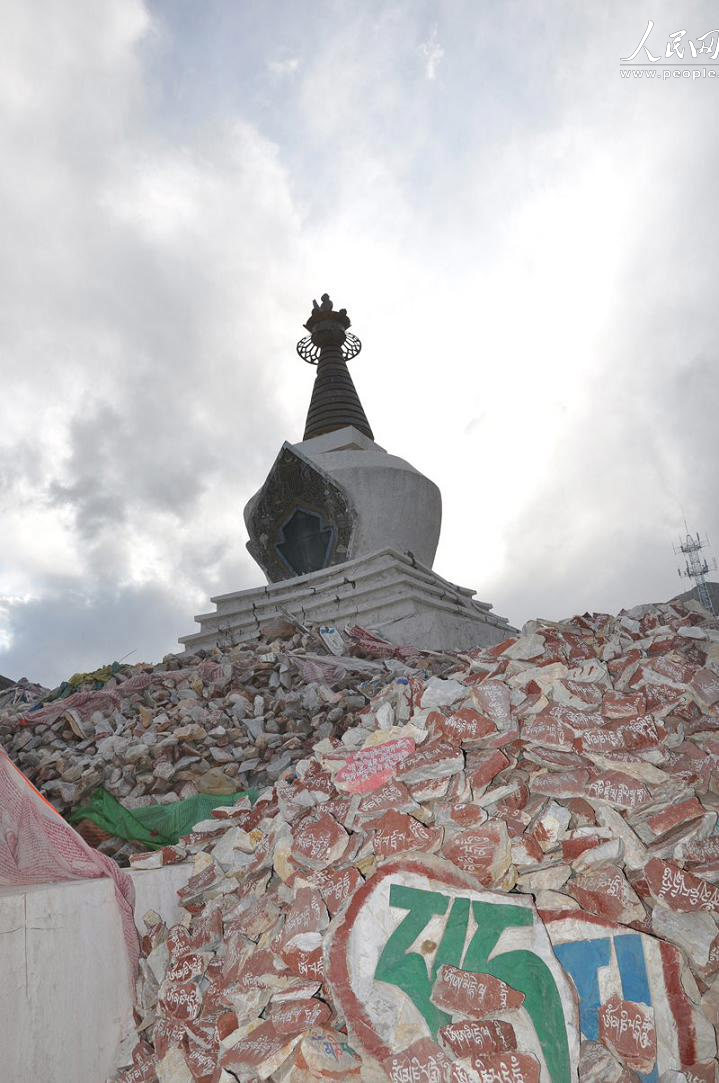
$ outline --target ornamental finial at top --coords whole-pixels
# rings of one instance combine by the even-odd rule
[[[349,360],[357,355],[361,349],[361,341],[347,330],[352,324],[345,308],[335,310],[328,294],[324,293],[321,297],[321,304],[314,300],[311,315],[303,326],[311,333],[297,344],[297,352],[302,359],[315,366],[319,361],[322,351],[331,347],[340,348],[343,360]]]
[[[332,301],[327,293],[321,295],[321,302],[320,306],[314,299],[312,312],[307,322],[303,325],[308,331],[313,332],[317,325],[324,322],[330,322],[339,324],[343,330],[347,330],[351,324],[346,309],[334,310]]]

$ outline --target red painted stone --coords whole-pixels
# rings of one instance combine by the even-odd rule
[[[311,815],[304,818],[293,832],[292,858],[301,864],[318,869],[323,869],[338,859],[346,847],[348,840],[347,832],[327,813],[321,812],[317,815]]]
[[[614,691],[605,691],[601,709],[603,717],[610,720],[631,718],[646,714],[646,700],[643,692],[625,693]]]
[[[601,777],[595,778],[586,788],[586,793],[579,796],[586,796],[603,800],[614,806],[629,810],[637,808],[651,800],[651,796],[647,787],[630,776],[618,771],[610,770],[602,773]]]
[[[157,1056],[151,1045],[141,1040],[132,1052],[132,1066],[119,1073],[118,1078],[118,1083],[156,1083],[157,1078],[156,1071]]]
[[[559,798],[583,797],[587,795],[591,777],[589,771],[583,768],[576,768],[568,771],[556,772],[547,772],[541,775],[533,775],[529,782],[530,793]]]
[[[641,1005],[622,1000],[617,996],[613,996],[601,1006],[599,1016],[600,1037],[603,1042],[626,1067],[647,1075],[652,1069],[656,1060],[656,1034],[652,1012]]]
[[[245,1074],[242,1078],[247,1078],[246,1073],[261,1070],[263,1065],[277,1057],[286,1049],[288,1056],[294,1043],[294,1036],[279,1032],[271,1021],[262,1023],[222,1055],[221,1066],[231,1072],[238,1071]]]
[[[185,1024],[172,1018],[160,1016],[153,1027],[153,1045],[158,1058],[162,1059],[172,1046],[180,1046],[185,1036],[186,1030]]]
[[[432,852],[438,849],[443,837],[442,829],[435,828],[426,828],[411,816],[396,812],[387,812],[378,820],[372,821],[371,825],[374,829],[374,852],[380,860],[406,851],[417,850],[424,852]]]
[[[324,902],[331,916],[335,915],[363,882],[362,876],[354,866],[338,870],[329,869],[322,872],[319,877],[320,891]]]
[[[281,936],[282,945],[288,943],[291,939],[299,934],[319,931],[327,925],[327,913],[319,889],[310,887],[304,887],[297,890],[290,908],[286,912],[285,921]]]
[[[204,973],[208,960],[197,953],[190,952],[184,954],[170,963],[165,976],[165,982],[180,984],[196,980]]]
[[[649,818],[648,823],[655,835],[659,836],[679,825],[704,816],[705,810],[696,797],[676,805],[671,805],[662,811]],[[716,842],[719,844],[719,837]]]
[[[238,932],[256,942],[262,934],[274,925],[280,916],[281,912],[276,900],[264,895],[258,898],[252,895],[239,907],[226,916],[225,939],[232,933]]]
[[[171,961],[178,959],[184,954],[200,951],[205,948],[213,947],[222,939],[223,931],[222,916],[220,910],[211,910],[206,916],[196,918],[193,924],[192,935],[184,925],[174,925],[168,931],[166,942]]]
[[[438,727],[451,740],[466,745],[470,745],[489,735],[497,732],[497,728],[494,723],[472,708],[462,708],[445,717],[438,712],[432,712],[436,717],[435,721]]]
[[[322,804],[322,810],[330,815],[340,824],[347,827],[347,820],[352,811],[352,795],[337,795]]]
[[[592,753],[602,755],[608,753],[626,749],[623,735],[608,727],[604,727],[585,730],[577,740],[576,745],[577,749],[583,753]]]
[[[211,1035],[209,1027],[201,1028],[201,1032],[191,1032],[188,1025],[188,1032],[186,1036],[187,1050],[185,1057],[187,1065],[196,1083],[218,1083],[221,1072],[218,1062],[220,1049],[219,1040],[213,1025]]]
[[[563,677],[559,682],[559,689],[555,689],[555,697],[558,702],[581,709],[583,703],[587,709],[596,709],[600,707],[603,699],[603,689],[601,685],[591,682],[578,681]]]
[[[449,841],[443,848],[444,855],[458,867],[476,876],[482,885],[491,886],[507,869],[511,860],[508,837],[505,825],[501,822],[487,822],[485,827],[462,832]]]
[[[239,992],[246,993],[252,990],[268,988],[278,973],[283,969],[274,952],[267,949],[258,949],[249,956],[242,967],[236,980],[236,985]]]
[[[597,847],[608,840],[597,835],[591,836],[577,836],[564,839],[561,843],[563,860],[570,863],[574,862],[580,855],[586,851]]]
[[[692,678],[690,684],[691,689],[696,698],[703,707],[708,708],[719,702],[719,676],[713,671],[706,668],[702,668],[697,671]]]
[[[668,684],[657,684],[653,683],[646,686],[646,701],[647,711],[654,713],[659,716],[667,713],[673,709],[678,700],[683,699],[684,693],[681,689]]]
[[[391,1083],[419,1083],[425,1080],[429,1083],[476,1083],[476,1079],[459,1063],[451,1060],[439,1046],[429,1038],[423,1038],[411,1045],[405,1050],[390,1057],[383,1066]]]
[[[678,867],[655,858],[644,867],[644,875],[652,896],[672,910],[682,912],[719,912],[719,887],[704,880]]]
[[[367,793],[378,789],[386,783],[394,776],[397,766],[408,758],[415,751],[415,742],[409,738],[403,738],[360,750],[349,757],[346,763],[337,773],[334,781],[337,789],[353,793]]]
[[[460,748],[455,744],[445,739],[437,739],[419,746],[412,755],[402,762],[396,773],[397,778],[407,783],[416,782],[449,776],[464,768],[464,756]]]
[[[480,826],[487,821],[488,815],[485,809],[473,803],[461,803],[456,805],[452,806],[450,813],[450,819],[461,826],[467,828]]]
[[[484,1018],[521,1007],[525,999],[524,994],[515,990],[499,979],[488,974],[467,972],[445,963],[440,969],[431,996],[433,1003],[442,1010],[476,1019]]]
[[[309,980],[322,981],[324,973],[323,952],[321,944],[317,947],[307,950],[293,944],[286,947],[279,946],[278,953],[285,964],[290,974]]]
[[[530,797],[529,788],[525,783],[520,781],[516,790],[495,805],[496,813],[500,818],[505,819],[515,813],[524,809],[527,805]]]
[[[584,730],[601,726],[604,720],[602,714],[597,711],[579,710],[575,708],[561,704],[552,704],[536,717],[549,720],[568,726],[573,730],[580,732]]]
[[[222,873],[214,863],[209,865],[200,872],[194,875],[188,880],[187,884],[180,888],[177,893],[180,901],[185,901],[203,893],[216,884],[221,879]],[[219,824],[219,834],[223,833],[225,829]],[[202,835],[201,841],[206,841],[206,836]]]
[[[628,651],[618,658],[610,660],[608,664],[608,669],[614,679],[615,686],[619,678],[628,668],[635,667],[639,663],[642,657],[641,651],[637,648],[633,648]]]
[[[713,1060],[709,1062],[697,1063],[682,1066],[681,1070],[685,1075],[688,1083],[717,1083],[717,1062]]]
[[[467,761],[467,773],[469,781],[475,794],[483,790],[496,776],[510,765],[510,761],[503,751],[496,749],[488,752],[474,753]]]
[[[303,1073],[298,1077],[294,1074],[290,1077],[295,1083],[326,1080],[335,1083],[345,1083],[349,1080],[356,1080],[360,1078],[361,1064],[360,1058],[345,1045],[339,1041],[337,1032],[325,1028],[315,1027],[303,1036],[294,1052],[294,1066]]]
[[[545,711],[536,716],[529,719],[521,728],[521,734],[523,741],[552,749],[571,752],[575,738],[575,732],[567,723],[553,718]]]
[[[179,1021],[185,1021],[195,1019],[199,1014],[202,1007],[202,996],[197,985],[192,982],[162,985],[158,1002],[160,1007],[166,1014]]]
[[[652,671],[670,681],[681,684],[689,683],[698,675],[696,666],[687,662],[679,656],[663,654],[662,656],[655,658],[644,664],[643,669]],[[709,673],[716,681],[716,676],[709,671],[705,671]]]
[[[508,1021],[489,1019],[481,1020],[465,1019],[440,1028],[438,1035],[440,1045],[458,1058],[465,1058],[483,1053],[516,1051],[517,1041],[514,1029]]]
[[[315,998],[304,998],[270,1005],[268,1016],[279,1034],[295,1034],[304,1032],[312,1027],[326,1023],[330,1018],[332,1013],[328,1005]]]
[[[447,776],[435,779],[427,779],[423,781],[408,784],[407,789],[414,804],[437,800],[446,797],[452,777]],[[403,811],[399,809],[396,811]]]
[[[312,761],[302,780],[308,791],[312,793],[323,793],[329,796],[333,795],[335,791],[335,787],[331,775],[326,771],[322,769],[316,761]]]
[[[713,867],[719,867],[719,835],[714,835],[702,840],[695,840],[687,844],[684,853],[685,864],[694,866]]]
[[[510,690],[504,683],[490,678],[484,680],[472,688],[471,698],[478,710],[500,730],[511,728],[511,707]]]
[[[516,1052],[499,1053],[481,1054],[471,1059],[471,1066],[479,1075],[481,1083],[540,1083],[540,1064],[532,1055]]]
[[[399,811],[406,811],[414,805],[410,792],[405,785],[393,779],[370,794],[361,799],[357,814],[360,818],[369,818],[390,810]]]
[[[569,889],[571,893],[585,910],[615,922],[625,923],[645,919],[637,897],[629,885],[621,869],[617,865],[605,864],[595,868],[590,868],[578,874]]]

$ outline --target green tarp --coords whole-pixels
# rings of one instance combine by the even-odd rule
[[[101,786],[92,796],[88,803],[74,809],[68,817],[69,822],[75,824],[83,820],[89,820],[112,836],[143,844],[146,849],[157,849],[177,843],[181,837],[190,833],[196,823],[209,818],[213,809],[219,806],[233,805],[246,795],[253,804],[257,796],[257,790],[250,790],[222,796],[201,794],[172,804],[155,805],[128,810]]]

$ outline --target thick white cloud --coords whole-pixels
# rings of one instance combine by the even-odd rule
[[[715,81],[625,81],[617,63],[639,41],[649,15],[639,3],[592,7],[561,3],[496,5],[334,4],[257,9],[218,0],[192,16],[172,3],[74,2],[55,6],[27,3],[7,11],[0,47],[0,228],[0,354],[3,358],[3,422],[0,428],[0,671],[53,680],[134,648],[153,658],[170,649],[212,592],[254,585],[262,578],[244,551],[243,504],[263,478],[282,440],[300,436],[312,377],[293,352],[312,297],[327,289],[348,309],[365,346],[352,371],[378,440],[428,473],[444,490],[444,529],[436,566],[442,574],[472,586],[514,621],[667,597],[678,587],[670,545],[683,517],[716,535],[717,371],[712,317],[717,273]],[[680,25],[696,36],[713,25],[709,3],[655,15],[657,45]]]

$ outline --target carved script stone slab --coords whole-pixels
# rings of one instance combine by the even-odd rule
[[[417,850],[430,852],[438,849],[442,841],[443,833],[441,829],[424,827],[409,815],[396,812],[388,812],[370,825],[374,828],[374,851],[380,861],[404,851]]]
[[[361,1060],[346,1045],[338,1042],[336,1032],[316,1027],[303,1036],[295,1051],[294,1067],[288,1077],[283,1075],[283,1083],[313,1083],[317,1080],[329,1080],[339,1083],[360,1078]]]
[[[530,1055],[516,1052],[509,1053],[481,1054],[472,1058],[471,1063],[473,1069],[478,1072],[481,1083],[540,1083],[540,1066],[536,1059]]]
[[[471,1074],[460,1064],[449,1059],[442,1049],[431,1040],[427,1038],[418,1041],[403,1051],[388,1058],[384,1066],[391,1083],[413,1083],[426,1080],[430,1083],[476,1083],[476,1077]]]
[[[432,995],[432,1002],[438,1007],[454,1015],[460,1015],[472,1018],[484,1018],[497,1013],[521,1007],[525,999],[524,994],[513,989],[504,982],[488,974],[471,973],[446,964],[439,969]]]
[[[443,965],[474,975],[488,975],[522,995],[522,1050],[533,1055],[551,1083],[571,1083],[575,1077],[579,1050],[575,995],[567,976],[558,963],[529,896],[502,894],[477,890],[477,879],[435,856],[418,854],[386,862],[354,895],[345,909],[332,920],[325,939],[325,981],[338,1012],[347,1020],[351,1046],[386,1065],[399,1050],[424,1038],[436,1040],[441,1029],[453,1023],[453,1016],[433,1003],[433,993]]]
[[[447,858],[464,871],[473,873],[484,886],[490,886],[498,882],[507,871],[511,863],[511,851],[507,829],[503,821],[498,821],[477,829],[462,831],[443,847],[443,853]]]
[[[393,778],[397,766],[416,750],[414,740],[405,737],[360,750],[349,758],[345,764],[337,773],[334,780],[337,789],[352,793],[368,793],[378,789]]]
[[[340,910],[347,900],[362,883],[362,877],[355,867],[339,870],[327,869],[319,875],[320,892],[329,912],[332,916]]]
[[[278,1032],[273,1022],[269,1021],[259,1025],[224,1054],[221,1061],[222,1066],[232,1072],[240,1073],[240,1078],[251,1078],[254,1073],[264,1079],[284,1062],[301,1036]]]
[[[500,1020],[481,1020],[464,1019],[459,1022],[453,1023],[441,1028],[438,1033],[439,1041],[443,1048],[448,1049],[457,1057],[461,1059],[484,1053],[515,1051],[517,1047],[516,1033],[510,1023]]]
[[[600,1010],[600,1038],[623,1064],[643,1074],[650,1072],[656,1062],[656,1034],[652,1013],[642,1005],[622,1000],[614,995],[605,1002]]]
[[[314,998],[304,998],[302,999],[271,1005],[268,1016],[279,1034],[295,1034],[303,1032],[314,1026],[323,1024],[329,1020],[331,1013],[329,1007],[323,1002]]]
[[[695,911],[719,912],[719,887],[679,868],[655,858],[648,863],[644,870],[644,874],[652,895],[671,910],[689,912]]]
[[[432,712],[428,719],[428,724],[433,725],[453,741],[466,745],[472,745],[487,736],[497,732],[495,724],[472,708],[462,708],[455,711],[447,717],[440,712]]]
[[[641,1005],[653,1012],[658,1041],[656,1066],[642,1078],[649,1083],[656,1083],[662,1073],[711,1058],[716,1050],[714,1028],[688,998],[682,983],[683,960],[680,952],[673,945],[654,937],[638,933],[595,916],[572,911],[559,913],[541,912],[557,958],[573,981],[579,1000],[581,1036],[592,1043],[600,1040],[600,1010],[612,998]]]
[[[160,993],[159,1002],[161,1009],[168,1015],[175,1019],[183,1021],[195,1019],[199,1015],[202,1004],[202,997],[197,986],[193,981],[184,983],[163,983]]]
[[[348,841],[348,834],[329,814],[321,812],[318,816],[308,816],[303,819],[293,833],[292,858],[301,864],[318,870],[322,870],[338,860],[346,848]]]

